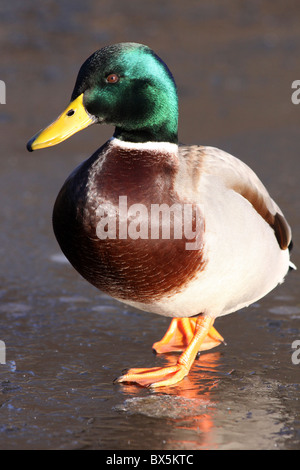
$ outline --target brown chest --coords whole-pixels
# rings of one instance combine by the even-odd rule
[[[102,160],[96,161],[88,168],[79,170],[85,174],[77,175],[67,183],[59,197],[54,214],[54,224],[55,232],[62,249],[70,261],[80,274],[99,289],[111,295],[125,300],[141,302],[150,302],[179,291],[189,282],[204,265],[202,243],[203,239],[204,225],[199,209],[195,206],[185,203],[174,190],[174,181],[177,171],[177,164],[170,159],[166,160],[144,153],[143,155],[123,152],[123,155],[111,153]],[[83,190],[75,191],[74,185],[76,180],[81,182],[87,179]]]

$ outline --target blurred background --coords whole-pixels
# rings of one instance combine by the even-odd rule
[[[61,254],[52,231],[51,216],[56,195],[69,173],[112,135],[113,129],[97,126],[85,130],[58,146],[29,154],[25,147],[30,137],[60,114],[69,101],[80,65],[91,53],[107,44],[129,41],[147,44],[167,63],[177,82],[180,106],[179,135],[181,143],[217,146],[235,155],[253,168],[283,211],[293,229],[294,239],[293,261],[299,266],[300,227],[299,214],[300,137],[299,133],[300,107],[291,102],[292,82],[300,79],[300,4],[295,0],[253,0],[247,3],[240,0],[130,1],[13,0],[0,3],[0,79],[6,83],[6,104],[0,104],[1,149],[0,158],[0,264],[0,340],[6,344],[6,364],[0,364],[0,449],[190,449],[300,449],[299,365],[292,363],[292,342],[300,339],[300,310],[299,271],[290,274],[283,285],[249,308],[218,320],[216,326],[228,344],[201,356],[189,376],[177,386],[157,393],[131,386],[115,386],[111,383],[125,367],[162,365],[174,362],[177,356],[154,357],[150,346],[163,335],[168,325],[167,319],[137,311],[112,300],[83,281]]]

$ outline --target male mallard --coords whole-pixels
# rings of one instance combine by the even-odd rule
[[[122,43],[102,48],[90,56],[80,69],[70,103],[58,119],[31,139],[27,147],[30,151],[58,144],[76,132],[94,123],[107,123],[115,126],[114,136],[76,169],[65,182],[56,200],[53,215],[54,232],[63,252],[77,271],[93,285],[117,299],[140,309],[174,318],[164,338],[153,345],[157,353],[184,350],[174,367],[139,369],[130,369],[116,382],[137,383],[144,386],[159,387],[176,383],[187,375],[199,350],[210,349],[224,340],[213,327],[216,318],[240,309],[258,300],[282,282],[290,267],[289,249],[291,242],[291,230],[282,213],[261,182],[249,167],[226,152],[210,147],[177,145],[178,109],[176,85],[168,67],[148,46],[132,43]],[[156,210],[156,220],[151,211]]]

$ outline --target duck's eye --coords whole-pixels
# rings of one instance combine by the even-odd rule
[[[106,78],[107,83],[117,83],[119,80],[119,76],[116,74],[109,74]]]

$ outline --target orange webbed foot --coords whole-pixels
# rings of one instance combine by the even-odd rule
[[[197,318],[174,318],[171,323],[164,337],[159,341],[154,343],[152,347],[153,351],[157,354],[161,354],[171,352],[175,352],[184,351],[191,341],[195,333],[196,322]],[[222,343],[226,344],[223,337],[222,337],[213,326],[210,329],[199,350],[200,351],[208,350],[218,346]]]
[[[200,316],[195,322],[194,333],[190,342],[183,353],[180,356],[177,362],[174,366],[151,368],[131,368],[119,378],[115,380],[115,383],[130,383],[139,384],[140,386],[153,388],[173,385],[179,382],[188,374],[197,354],[210,331],[214,322],[214,319],[204,316]]]
[[[144,387],[149,387],[153,388],[172,385],[180,381],[187,375],[189,371],[183,366],[179,364],[175,364],[174,366],[165,367],[149,368],[132,368],[127,371],[124,375],[115,380],[115,383],[126,383],[124,384],[132,383],[137,384]]]

